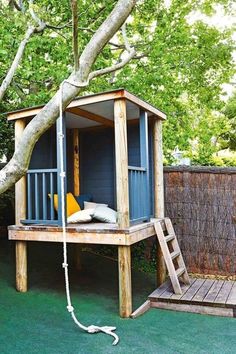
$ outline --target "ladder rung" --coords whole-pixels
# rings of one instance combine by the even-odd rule
[[[175,239],[175,235],[173,234],[171,234],[165,237],[165,239],[166,242],[173,241],[171,240]]]
[[[186,271],[185,268],[181,268],[183,267],[179,268],[180,269],[176,270],[176,274],[178,278],[179,277]]]
[[[170,255],[172,259],[172,260],[176,258],[180,255],[180,251],[175,251],[170,254]]]

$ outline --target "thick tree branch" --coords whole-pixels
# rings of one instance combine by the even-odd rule
[[[89,76],[93,65],[96,59],[104,47],[115,34],[123,24],[131,12],[135,5],[137,0],[119,0],[110,14],[98,29],[86,46],[80,57],[80,61],[79,70],[69,76],[68,80],[76,83],[77,86],[72,85],[65,81],[63,87],[62,104],[64,110],[72,100],[81,92],[81,88],[88,84]],[[9,163],[0,172],[0,194],[4,192],[20,179],[27,171],[32,152],[35,144],[43,133],[51,127],[59,116],[60,90],[54,96],[44,107],[31,121],[26,127],[20,140],[16,148],[13,156]]]
[[[110,67],[109,67],[95,71],[89,74],[89,80],[91,80],[96,77],[99,76],[114,72],[121,69],[122,68],[133,58],[135,57],[136,53],[135,49],[130,46],[126,33],[126,24],[124,23],[122,27],[122,34],[124,42],[125,47],[128,53],[128,55],[124,59]]]
[[[35,27],[31,26],[29,26],[25,34],[24,38],[21,42],[18,48],[16,55],[8,72],[6,76],[1,85],[0,90],[0,101],[1,101],[8,87],[11,83],[13,77],[20,63],[23,56],[24,51],[27,43],[34,32],[35,31]]]
[[[43,21],[42,22],[39,18],[35,13],[33,7],[33,0],[29,0],[29,5],[30,3],[29,10],[30,14],[33,20],[36,24],[35,26],[31,25],[29,25],[26,31],[25,35],[18,48],[17,52],[10,68],[0,87],[0,101],[1,101],[7,89],[11,83],[14,75],[22,59],[24,52],[25,48],[31,37],[34,33],[42,32],[45,29],[46,25]],[[25,10],[22,1],[20,1],[18,6],[18,10],[23,12]],[[13,3],[15,7],[17,4],[15,1]]]
[[[98,76],[104,75],[119,70],[125,66],[132,58],[134,58],[136,53],[134,49],[132,49],[129,53],[126,58],[122,60],[118,63],[114,64],[113,66],[98,70],[91,73],[90,72],[89,79],[90,80],[91,80]]]
[[[46,26],[46,25],[38,16],[35,12],[34,9],[34,3],[33,5],[34,0],[29,0],[29,11],[31,16],[33,20],[36,24],[36,28],[40,33]]]

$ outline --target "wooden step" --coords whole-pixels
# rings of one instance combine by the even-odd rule
[[[182,268],[182,267],[178,269],[177,268],[176,273],[177,277],[179,277],[185,272],[185,268]]]
[[[175,235],[173,234],[171,234],[165,237],[165,241],[167,242],[171,241],[175,239]]]
[[[180,251],[175,251],[170,254],[172,259],[173,260],[179,256],[180,256]]]

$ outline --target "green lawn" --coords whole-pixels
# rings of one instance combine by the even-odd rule
[[[82,353],[88,354],[99,353],[143,353],[147,354],[172,353],[184,353],[188,354],[197,353],[236,353],[236,319],[224,318],[152,309],[144,315],[135,320],[129,319],[119,319],[118,311],[117,263],[112,261],[84,252],[83,257],[84,270],[79,274],[71,268],[72,299],[78,317],[84,324],[111,325],[117,326],[117,333],[120,337],[120,343],[115,347],[111,346],[112,338],[103,334],[90,335],[82,332],[75,326],[65,308],[64,281],[61,266],[61,258],[62,254],[61,245],[55,244],[31,243],[29,249],[29,292],[24,294],[16,292],[14,286],[14,244],[6,241],[0,241],[0,353],[12,354],[17,353],[63,354]],[[155,287],[155,277],[137,272],[133,272],[134,307],[145,301],[146,297]]]

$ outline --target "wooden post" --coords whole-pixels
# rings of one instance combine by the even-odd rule
[[[16,289],[21,292],[26,292],[27,290],[27,241],[16,241]],[[20,220],[26,219],[26,177],[24,176],[16,183],[15,188],[15,221],[16,225],[20,225]],[[15,123],[15,147],[16,147],[21,137],[25,127],[25,119],[18,119]]]
[[[79,196],[80,192],[80,178],[79,159],[79,133],[78,129],[73,129],[73,166],[74,184],[74,194],[75,196]]]
[[[126,108],[126,103],[125,99],[119,99],[114,101],[114,112],[115,134],[115,146],[116,168],[116,193],[118,217],[118,228],[125,228],[129,227],[129,199],[128,176],[128,163],[127,140],[127,131]],[[131,266],[131,251],[130,246],[118,246],[118,257],[119,279],[119,292],[120,314],[121,317],[129,317],[132,312]]]
[[[119,300],[120,316],[125,318],[130,316],[132,312],[132,296],[131,273],[131,248],[128,246],[119,246],[118,251],[118,255],[119,277]]]
[[[128,168],[127,133],[126,106],[125,99],[118,99],[114,101],[115,139],[115,147],[116,169],[116,196],[117,204],[118,220],[118,224],[119,228],[124,228],[129,227],[129,198],[128,175]]]
[[[163,162],[162,139],[162,121],[159,119],[155,119],[153,127],[153,133],[154,165],[154,170],[153,168],[154,174],[154,218],[164,218],[164,191],[163,168]],[[157,245],[157,284],[160,285],[165,281],[166,277],[166,268],[164,259],[159,243]]]
[[[73,129],[73,187],[73,191],[75,196],[79,196],[80,194],[80,179],[79,152],[79,133],[78,129]],[[75,244],[74,247],[74,261],[76,269],[79,271],[82,269],[81,258],[82,244]]]

